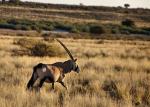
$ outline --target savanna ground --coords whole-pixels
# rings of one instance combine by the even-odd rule
[[[72,39],[59,39],[65,43],[75,57],[78,58],[78,63],[80,67],[81,71],[79,74],[72,72],[66,75],[65,80],[68,90],[66,90],[58,83],[55,84],[55,88],[53,91],[51,88],[51,84],[44,84],[39,94],[34,91],[30,92],[26,90],[26,85],[32,73],[32,67],[40,62],[45,63],[53,63],[57,61],[64,61],[68,59],[68,57],[63,48],[55,41],[48,42],[50,43],[59,46],[61,51],[66,55],[54,57],[38,57],[25,55],[21,56],[16,54],[14,56],[13,50],[18,50],[23,48],[14,43],[17,39],[25,37],[11,36],[6,36],[0,35],[0,68],[0,103],[1,107],[52,107],[111,107],[150,107],[150,41],[131,40],[108,40]],[[27,37],[30,39],[40,39],[44,42],[43,38],[37,37]]]
[[[16,5],[6,4],[0,4],[0,21],[1,25],[0,34],[0,88],[0,106],[3,107],[149,107],[150,105],[150,38],[149,34],[145,35],[138,29],[134,28],[136,27],[146,28],[149,33],[150,21],[149,19],[150,13],[150,9],[126,9],[119,7],[115,8],[111,7],[101,7],[75,6],[43,4],[25,3]],[[65,80],[68,90],[64,90],[66,89],[58,83],[55,84],[55,89],[51,90],[51,84],[46,84],[46,82],[39,93],[32,91],[30,92],[26,90],[26,85],[32,74],[32,68],[37,64],[41,62],[44,63],[53,63],[59,61],[66,61],[69,57],[59,43],[48,37],[62,37],[64,38],[59,38],[69,49],[73,55],[78,59],[78,63],[81,70],[79,74],[72,72],[66,75]],[[42,28],[51,29],[56,26],[54,22],[56,22],[65,28],[73,28],[73,33],[60,33],[53,34],[52,32],[46,35],[39,32]],[[84,27],[88,29],[87,24],[106,25],[106,31],[101,34],[90,34],[90,32],[85,33],[80,30]],[[132,19],[135,23],[136,26],[132,27],[121,26],[126,28],[120,33],[120,27],[114,30],[113,25],[120,26],[122,20],[127,18]],[[50,56],[38,57],[39,53],[43,55],[43,51],[46,51],[44,55],[48,55]],[[92,38],[93,36],[100,39],[82,39],[85,38]],[[73,24],[85,25],[84,26],[77,26],[78,29],[74,29],[77,27]],[[31,51],[35,49],[39,49],[33,54]],[[47,50],[42,50],[44,45]],[[42,21],[50,21],[48,23]],[[69,26],[65,25],[69,22]],[[36,42],[40,40],[44,42]],[[56,48],[52,48],[53,44]],[[13,29],[9,30],[11,26]]]

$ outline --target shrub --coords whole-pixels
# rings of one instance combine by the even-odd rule
[[[138,29],[137,32],[139,34],[150,35],[150,31],[149,31],[142,29]]]
[[[120,28],[120,32],[124,34],[131,34],[129,33],[134,34],[139,34],[150,35],[150,31],[143,29],[139,28],[135,28],[126,26],[121,26]]]
[[[9,19],[11,20],[7,20],[7,23],[15,25],[33,25],[34,23],[35,22],[25,19]]]
[[[2,23],[0,24],[0,28],[11,29],[16,29],[15,25],[12,24]]]
[[[2,24],[6,23],[6,20],[2,19],[0,19],[0,24]]]
[[[90,26],[90,33],[98,34],[102,34],[106,32],[105,31],[103,27],[98,25],[93,25],[95,26]]]
[[[38,42],[40,43],[36,43],[30,50],[32,55],[35,56],[57,56],[58,54],[57,53],[59,52],[59,48],[55,46],[47,44],[44,42]]]
[[[122,25],[130,27],[134,27],[135,25],[134,21],[133,21],[130,19],[126,19],[121,22],[122,24]]]
[[[110,97],[115,100],[122,100],[123,98],[121,92],[119,91],[117,86],[115,82],[111,80],[108,80],[104,81],[104,82],[102,86],[103,90],[106,91],[107,95],[108,93]]]
[[[18,24],[17,20],[13,19],[9,20],[7,20],[7,23],[15,25]]]
[[[85,26],[82,28],[82,32],[88,32],[89,34],[90,31],[89,26]]]
[[[26,25],[16,25],[15,28],[15,30],[31,30],[31,27]]]
[[[55,27],[57,29],[63,29],[61,30],[71,31],[72,30],[74,26],[72,25],[67,24],[63,23],[57,23]]]
[[[55,56],[59,56],[57,55],[61,56],[62,55],[62,51],[61,53],[60,48],[53,44],[49,44],[45,42],[38,40],[34,40],[23,38],[24,39],[20,39],[14,42],[14,44],[16,44],[20,46],[21,48],[21,50],[16,50],[14,51],[13,49],[13,52],[16,52],[13,54],[18,55],[23,55],[38,56],[42,57],[45,56],[52,56],[50,57]]]
[[[55,36],[52,34],[48,33],[44,33],[40,36],[42,36],[45,42],[46,41],[52,43],[54,40],[54,38],[50,36]]]
[[[80,31],[76,28],[78,27],[73,27],[71,30],[72,33],[79,33]]]
[[[122,34],[129,34],[134,31],[133,30],[131,27],[125,26],[121,26],[119,29]]]
[[[144,30],[150,32],[150,27],[146,27],[144,28],[141,29]]]
[[[33,45],[37,43],[37,41],[32,39],[20,38],[22,39],[17,39],[19,40],[14,41],[14,44],[18,45],[23,48],[30,49]]]
[[[111,30],[111,33],[116,34],[120,33],[118,32],[120,31],[116,28],[115,28]]]
[[[90,32],[89,27],[89,25],[85,24],[77,24],[76,26],[76,30],[77,28],[79,32],[85,32],[89,33]]]

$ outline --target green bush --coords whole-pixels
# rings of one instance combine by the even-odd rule
[[[77,24],[76,26],[76,30],[77,28],[79,32],[85,32],[89,33],[90,32],[89,27],[91,25],[85,24]]]
[[[26,19],[9,19],[11,20],[7,20],[7,23],[15,25],[28,25],[29,26],[34,24],[34,22]]]
[[[0,19],[0,24],[4,24],[8,22],[7,21],[3,19]]]
[[[131,27],[135,27],[135,25],[134,21],[133,21],[130,19],[126,19],[122,21],[121,24],[125,26]]]
[[[145,27],[143,28],[141,29],[150,33],[150,27]]]
[[[31,30],[31,27],[30,26],[22,25],[16,25],[15,28],[15,30]]]
[[[79,33],[80,32],[78,28],[77,30],[77,27],[72,27],[71,32],[74,33]]]
[[[44,20],[38,21],[33,21],[25,19],[0,19],[0,28],[10,29],[17,30],[35,30],[40,33],[41,33],[42,30],[51,31],[55,29],[58,29],[63,30],[68,32],[77,33],[81,33],[83,32],[95,34],[101,34],[105,33],[116,34],[137,34],[150,35],[150,28],[137,28],[134,23],[135,22],[129,19],[126,19],[121,22],[121,25],[111,24],[106,24],[100,25],[96,23],[74,23],[60,22],[42,21]]]
[[[150,31],[149,31],[142,29],[138,29],[137,32],[139,34],[150,35]]]
[[[112,29],[111,28],[111,33],[116,34],[120,33],[118,32],[120,31],[116,28]]]
[[[135,34],[139,34],[150,35],[150,31],[144,29],[138,28],[129,27],[125,26],[121,26],[120,28],[120,32],[124,34],[130,34],[128,33]]]
[[[0,28],[11,29],[16,29],[16,26],[12,24],[2,23],[0,23]]]
[[[103,27],[98,25],[93,25],[95,26],[90,26],[90,33],[97,34],[101,34],[105,33],[105,31]]]

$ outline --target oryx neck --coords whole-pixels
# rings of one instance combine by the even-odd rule
[[[63,64],[63,71],[64,73],[68,73],[71,72],[73,67],[72,60],[67,60],[69,61],[65,61]]]

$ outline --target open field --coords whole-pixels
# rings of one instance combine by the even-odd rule
[[[19,4],[7,3],[0,3],[0,68],[1,66],[0,75],[0,107],[150,107],[150,17],[150,9],[128,9],[120,7],[84,6],[62,5],[27,3],[20,2]],[[46,84],[46,82],[38,94],[35,90],[30,92],[26,90],[26,85],[32,74],[32,68],[39,63],[54,63],[58,61],[65,61],[69,58],[66,53],[59,43],[52,38],[58,38],[68,47],[71,52],[77,59],[78,64],[81,70],[79,74],[72,72],[66,75],[64,81],[68,88],[67,90],[57,82],[53,91],[51,84]]]
[[[66,56],[50,57],[42,57],[26,56],[28,55],[21,56],[17,55],[13,56],[13,49],[19,49],[23,48],[13,42],[18,39],[25,37],[17,36],[6,36],[0,35],[0,68],[1,66],[0,75],[0,103],[1,107],[52,107],[149,107],[150,105],[150,41],[128,40],[108,40],[72,39],[61,39],[71,51],[74,56],[78,59],[78,63],[80,67],[81,71],[79,74],[72,72],[65,77],[65,82],[68,88],[68,92],[57,82],[53,91],[51,88],[51,84],[45,84],[39,93],[26,91],[26,85],[32,73],[32,67],[40,62],[45,63],[53,63],[57,61],[64,61],[68,59],[68,57],[62,47],[60,49]],[[38,39],[44,41],[42,37],[27,37],[34,40]],[[50,43],[61,47],[57,42],[51,41]]]

